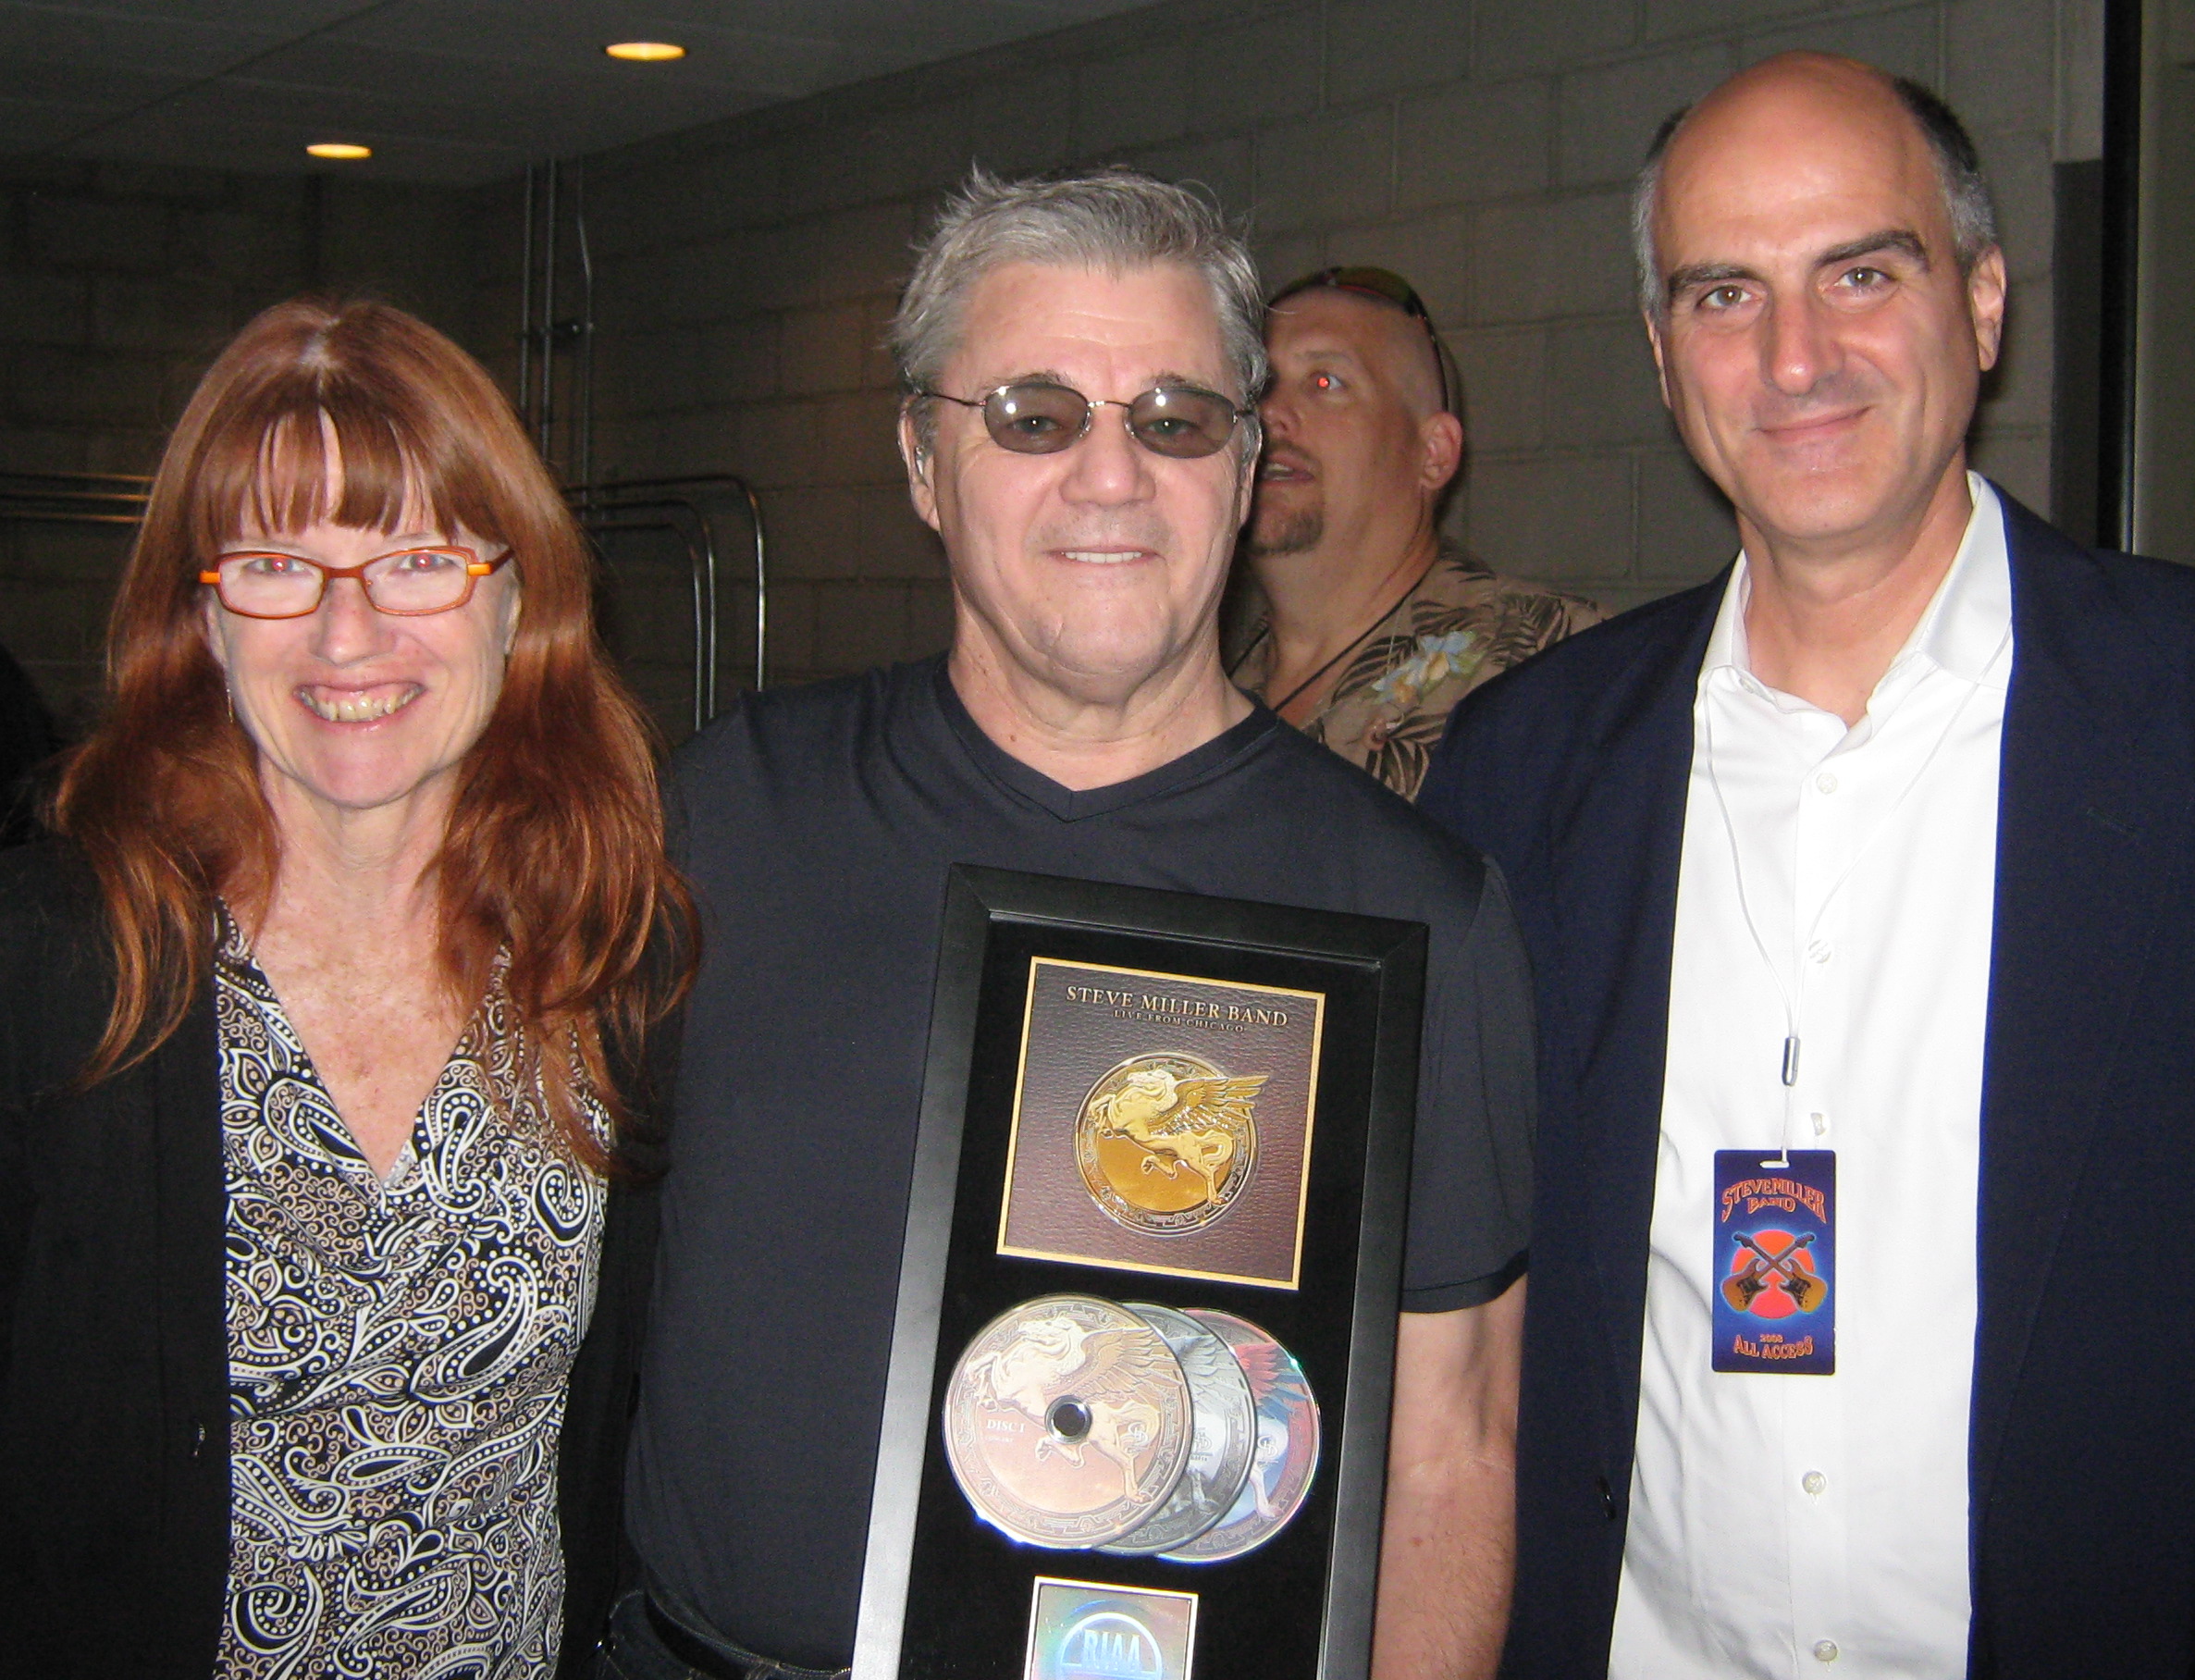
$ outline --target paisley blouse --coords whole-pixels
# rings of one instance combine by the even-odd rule
[[[227,1198],[227,1317],[230,1379],[231,1542],[217,1672],[235,1676],[535,1676],[553,1672],[561,1629],[562,1572],[555,1475],[565,1380],[592,1312],[605,1198],[603,1182],[560,1153],[539,1091],[519,1079],[503,961],[416,1118],[411,1138],[385,1181],[371,1171],[234,923],[224,916],[216,975]]]

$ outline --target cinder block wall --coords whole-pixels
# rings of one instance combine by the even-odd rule
[[[413,308],[466,342],[476,340],[478,239],[472,195],[442,189],[0,158],[0,473],[148,474],[181,406],[213,354],[259,308],[302,290],[367,291]],[[22,663],[70,734],[86,722],[98,695],[100,646],[111,594],[129,537],[129,527],[21,519],[0,494],[0,642]]]
[[[2047,505],[2051,390],[2051,163],[2097,154],[2101,0],[1169,0],[1131,13],[585,160],[598,328],[598,477],[739,472],[762,494],[773,553],[771,679],[800,680],[934,649],[947,639],[950,609],[938,546],[907,509],[891,434],[896,394],[878,341],[914,238],[939,194],[976,159],[1008,172],[1119,160],[1202,185],[1248,226],[1273,282],[1331,261],[1377,261],[1409,273],[1430,301],[1466,372],[1472,454],[1452,519],[1472,546],[1502,568],[1629,605],[1702,576],[1733,546],[1727,513],[1683,458],[1660,409],[1632,305],[1623,216],[1628,177],[1658,118],[1749,59],[1801,43],[1853,53],[1942,88],[1976,128],[1995,179],[2015,280],[2010,346],[1977,430],[1981,463],[2038,506]],[[521,268],[518,182],[477,191],[0,159],[0,471],[145,472],[204,362],[258,306],[306,288],[373,291],[417,310],[512,376]],[[0,521],[0,636],[73,727],[96,697],[98,643],[124,533]],[[673,736],[685,717],[684,588],[668,571],[661,588],[612,590],[612,627]],[[746,600],[729,587],[720,671],[728,686],[752,668]]]
[[[761,488],[775,561],[772,680],[830,674],[943,646],[950,620],[940,552],[908,511],[891,437],[896,393],[877,340],[923,216],[972,159],[1008,172],[1119,160],[1203,185],[1249,227],[1272,282],[1333,261],[1397,266],[1424,290],[1462,364],[1472,455],[1453,519],[1470,544],[1496,565],[1628,606],[1705,576],[1735,547],[1728,511],[1684,459],[1659,404],[1633,301],[1625,227],[1628,179],[1658,119],[1745,63],[1794,45],[1848,52],[1942,89],[1975,129],[1995,181],[2014,283],[2008,352],[1977,426],[1979,463],[2039,507],[2050,488],[2052,161],[2096,154],[2099,0],[1936,0],[1901,5],[1786,0],[1171,0],[1136,12],[587,160],[602,377],[598,459],[614,474],[739,471]]]

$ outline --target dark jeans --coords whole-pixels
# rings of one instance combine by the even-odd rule
[[[692,1666],[665,1646],[651,1621],[645,1593],[635,1589],[623,1597],[615,1608],[596,1672],[596,1680],[712,1680],[721,1675],[737,1676],[739,1680],[843,1680],[846,1671],[822,1671],[784,1664],[695,1631],[686,1618],[680,1621],[687,1638],[707,1649],[715,1660],[707,1670]]]

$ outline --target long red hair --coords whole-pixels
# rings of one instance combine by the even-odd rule
[[[321,520],[390,532],[424,509],[446,534],[461,528],[510,548],[524,600],[499,699],[483,734],[460,765],[447,832],[434,868],[444,970],[455,996],[477,996],[498,947],[509,948],[508,987],[526,1052],[572,1152],[598,1169],[610,1162],[575,1100],[584,1085],[623,1123],[628,1116],[610,1068],[614,1055],[635,1068],[640,1032],[672,1003],[692,969],[694,920],[690,897],[665,858],[652,734],[639,707],[614,674],[593,630],[588,546],[506,401],[476,361],[425,323],[383,303],[294,301],[269,308],[244,328],[201,380],[165,451],[109,622],[105,718],[68,761],[53,802],[53,827],[75,842],[99,881],[116,973],[112,1013],[82,1077],[91,1083],[142,1059],[174,1032],[208,975],[216,894],[252,925],[267,906],[282,846],[259,782],[254,744],[230,716],[223,675],[205,642],[201,565],[245,530],[297,531]]]

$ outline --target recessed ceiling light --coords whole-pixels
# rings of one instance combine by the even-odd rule
[[[632,62],[664,62],[679,59],[685,56],[686,49],[679,44],[660,42],[637,41],[610,43],[603,49],[611,57]]]
[[[347,142],[317,142],[310,144],[305,148],[310,155],[326,159],[356,160],[369,158],[372,154],[371,147]]]

